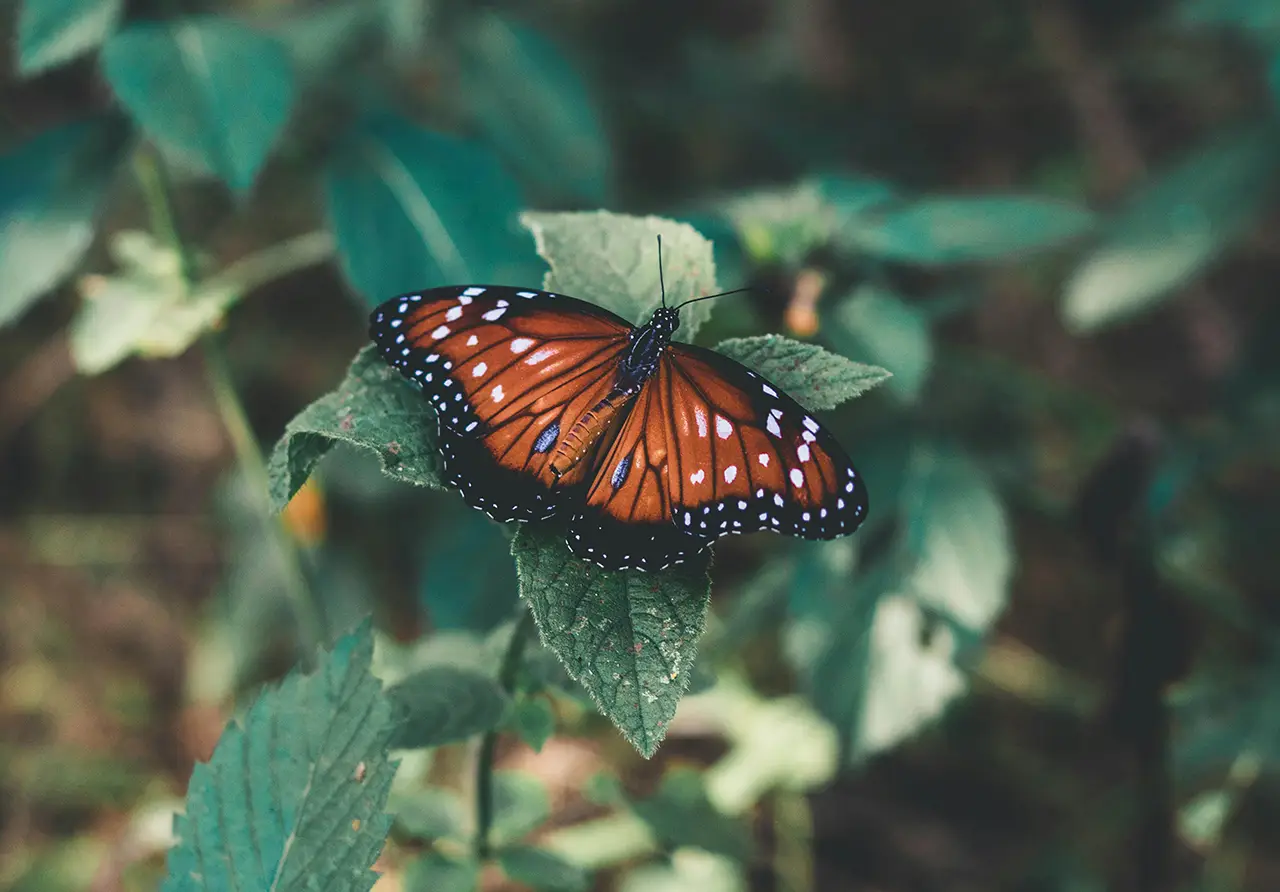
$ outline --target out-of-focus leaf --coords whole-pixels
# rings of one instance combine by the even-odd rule
[[[432,840],[443,838],[461,838],[466,821],[466,808],[453,791],[437,788],[427,787],[415,790],[409,794],[398,794],[393,788],[388,805],[388,810],[393,816],[395,826],[401,831],[417,839]]]
[[[422,486],[444,487],[439,475],[440,457],[435,443],[436,421],[425,401],[369,345],[357,355],[342,383],[333,391],[312,403],[291,421],[273,451],[268,464],[271,502],[275,510],[282,510],[312,472],[319,460],[338,442],[345,442],[379,455],[385,472],[396,479]]]
[[[174,821],[179,842],[170,852],[165,890],[286,889],[321,886],[338,890],[369,890],[378,876],[370,868],[382,847],[392,819],[382,811],[397,766],[387,759],[388,742],[393,726],[391,706],[369,668],[373,644],[368,623],[338,642],[314,675],[291,674],[282,684],[259,697],[241,723],[231,723],[224,732],[209,763],[196,765],[189,787],[185,814]]]
[[[40,296],[58,284],[72,271],[92,242],[96,220],[102,200],[131,142],[129,128],[117,117],[97,117],[58,127],[0,155],[0,327],[14,321]]]
[[[422,549],[422,574],[419,599],[429,614],[433,628],[489,630],[512,614],[517,600],[517,579],[512,561],[493,558],[510,547],[503,528],[478,511],[466,511],[431,529]]]
[[[348,134],[325,173],[329,218],[337,239],[342,267],[355,289],[373,306],[400,293],[453,282],[526,285],[533,261],[530,239],[515,226],[516,215],[523,203],[521,192],[490,151],[477,144],[417,127],[406,120],[388,117],[366,122]]]
[[[23,0],[18,19],[18,71],[24,75],[32,75],[62,64],[100,45],[114,29],[120,16],[121,0]]]
[[[921,309],[885,291],[865,285],[838,307],[833,316],[829,334],[833,344],[843,354],[887,369],[892,375],[886,383],[888,389],[906,401],[914,401],[918,396],[932,364],[933,346],[926,316]]]
[[[530,603],[544,643],[555,651],[573,677],[582,684],[602,711],[647,759],[657,750],[689,681],[698,641],[704,629],[709,599],[709,582],[704,564],[694,560],[660,572],[608,572],[573,556],[555,531],[526,524],[512,542],[523,597]]]
[[[287,17],[274,27],[273,34],[288,51],[299,80],[307,84],[332,76],[349,76],[353,66],[357,66],[379,47],[386,23],[382,8],[386,3],[371,3],[360,0],[339,0],[317,6],[305,6],[287,12]]]
[[[1222,832],[1235,800],[1231,791],[1224,789],[1215,789],[1199,794],[1179,810],[1177,820],[1180,835],[1195,848],[1201,850],[1218,846]]]
[[[662,234],[662,257],[668,307],[691,298],[717,293],[712,244],[689,225],[657,217],[633,217],[599,211],[574,213],[522,213],[521,222],[533,233],[538,252],[551,267],[544,282],[544,289],[588,300],[610,309],[637,325],[645,321],[660,304],[661,292],[656,235]],[[681,311],[680,339],[690,340],[710,314],[713,300],[693,304]]]
[[[907,582],[910,591],[918,600],[976,633],[982,633],[1006,606],[1008,584],[1013,568],[1013,553],[1005,513],[990,480],[963,455],[941,448],[919,447],[913,455],[903,502],[907,507],[908,548],[917,560]]]
[[[1280,44],[1280,9],[1270,0],[1183,0],[1180,11],[1180,17],[1186,24],[1205,24],[1234,26],[1253,34],[1266,43]]]
[[[1268,122],[1214,141],[1179,163],[1151,176],[1131,197],[1110,225],[1102,241],[1075,271],[1066,288],[1062,312],[1067,325],[1075,332],[1093,331],[1146,310],[1203,271],[1254,222],[1273,194],[1280,166],[1280,126]]]
[[[807,182],[792,187],[761,191],[734,198],[725,205],[724,213],[732,223],[748,253],[756,263],[778,263],[790,266],[801,264],[811,252],[829,241],[833,230],[833,217],[815,185]]]
[[[551,814],[550,802],[545,786],[537,777],[521,771],[499,771],[494,773],[494,811],[493,838],[502,844],[517,841],[543,824]]]
[[[521,845],[503,849],[498,856],[499,863],[508,877],[539,892],[584,892],[590,886],[590,876],[585,870],[544,849],[526,845]]]
[[[808,409],[819,411],[829,410],[848,400],[861,395],[892,376],[886,369],[853,361],[815,345],[793,340],[779,334],[726,340],[717,345],[715,349],[752,369],[783,390]]]
[[[675,851],[666,862],[641,865],[627,873],[619,887],[619,892],[687,892],[692,889],[701,892],[746,892],[749,888],[744,868],[734,860],[698,849],[686,848]]]
[[[812,182],[819,195],[834,210],[835,227],[843,229],[864,214],[896,199],[896,191],[891,185],[881,180],[836,174],[828,174],[815,177]]]
[[[1177,733],[1174,740],[1174,770],[1179,779],[1189,784],[1198,784],[1208,777],[1220,776],[1232,770],[1244,759],[1253,763],[1253,771],[1264,770],[1273,773],[1280,764],[1280,722],[1277,718],[1277,692],[1280,679],[1280,654],[1271,653],[1259,666],[1229,676],[1222,672],[1201,672],[1182,684],[1172,693],[1171,702],[1175,712]]]
[[[192,288],[186,282],[177,252],[162,245],[146,232],[126,231],[114,236],[112,249],[121,269],[112,276],[85,276],[80,285],[84,301],[71,326],[71,352],[78,368],[84,374],[100,374],[133,355],[148,357],[171,357],[183,353],[200,337],[218,325],[229,309],[244,293],[238,282],[216,276]]]
[[[409,864],[404,873],[402,884],[403,892],[475,892],[479,887],[481,866],[478,861],[469,856],[454,858],[437,851],[431,851]]]
[[[439,666],[421,670],[387,689],[387,695],[394,705],[397,725],[391,744],[398,749],[434,747],[462,740],[496,728],[503,722],[510,704],[508,697],[492,678],[475,672],[446,666]]]
[[[609,189],[611,153],[607,137],[582,77],[556,47],[534,31],[491,14],[478,17],[461,36],[461,88],[463,100],[486,137],[530,183],[553,195],[566,195],[596,205],[604,203]]]
[[[1095,224],[1095,216],[1084,208],[1053,200],[1016,196],[991,196],[968,198],[924,198],[875,215],[862,215],[846,224],[840,231],[841,240],[873,256],[900,262],[933,265],[996,260],[1054,246],[1085,235]]]
[[[693,846],[742,861],[747,860],[750,850],[750,833],[743,823],[716,810],[708,799],[702,780],[697,772],[686,769],[675,769],[665,776],[657,792],[651,797],[631,803],[631,807],[649,826],[656,837],[669,847]]]
[[[541,752],[542,748],[555,731],[555,714],[550,704],[545,697],[525,696],[518,700],[512,712],[511,721],[517,735],[536,752]]]
[[[216,173],[234,192],[247,193],[290,117],[295,91],[294,76],[286,49],[273,38],[222,17],[199,17],[157,22],[138,22],[114,34],[102,48],[103,70],[117,97],[139,125],[160,143]]]

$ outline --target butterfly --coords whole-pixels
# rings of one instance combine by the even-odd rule
[[[566,520],[566,544],[575,555],[609,570],[657,570],[688,560],[725,535],[768,530],[816,540],[850,535],[867,516],[868,502],[865,484],[832,434],[781,388],[725,355],[674,340],[681,306],[662,306],[640,327],[590,302],[541,290],[490,285],[460,285],[405,294],[379,305],[370,316],[370,334],[385,360],[422,391],[435,409],[445,476],[469,505],[500,521]]]

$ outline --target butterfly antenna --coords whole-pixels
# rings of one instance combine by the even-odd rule
[[[659,266],[660,285],[662,306],[665,308],[665,285],[663,273],[662,254],[662,248],[661,235],[657,233],[657,242]]]
[[[691,303],[755,290],[749,286],[720,293],[689,299],[678,305],[674,308],[677,310]]]

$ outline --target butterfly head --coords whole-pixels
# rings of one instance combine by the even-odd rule
[[[649,322],[649,326],[656,332],[669,338],[673,335],[679,326],[679,312],[677,308],[659,307],[654,313]]]

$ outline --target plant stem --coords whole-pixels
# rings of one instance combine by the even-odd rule
[[[305,668],[313,667],[317,647],[326,641],[320,611],[309,589],[296,548],[278,519],[273,517],[269,501],[269,479],[266,462],[235,387],[233,378],[220,346],[212,332],[201,338],[206,370],[216,404],[235,451],[238,462],[262,508],[264,521],[275,541],[284,566],[284,586],[299,628],[300,659]],[[183,239],[174,214],[168,182],[160,155],[154,148],[143,148],[134,157],[135,173],[147,207],[153,232],[167,243],[180,259],[184,283],[188,291],[192,290],[198,276],[194,255]],[[329,249],[322,239],[313,234],[287,244],[293,254],[301,254],[301,260],[308,260]],[[260,277],[264,270],[251,265],[240,273],[247,278]],[[272,256],[270,261],[279,267],[282,259]]]
[[[493,797],[494,763],[499,730],[495,729],[486,733],[482,741],[477,760],[476,787],[476,807],[477,817],[474,850],[476,858],[482,862],[488,859],[491,853],[489,838],[493,820]],[[513,631],[499,669],[498,683],[508,695],[513,693],[526,644],[534,628],[532,610],[525,608]]]

